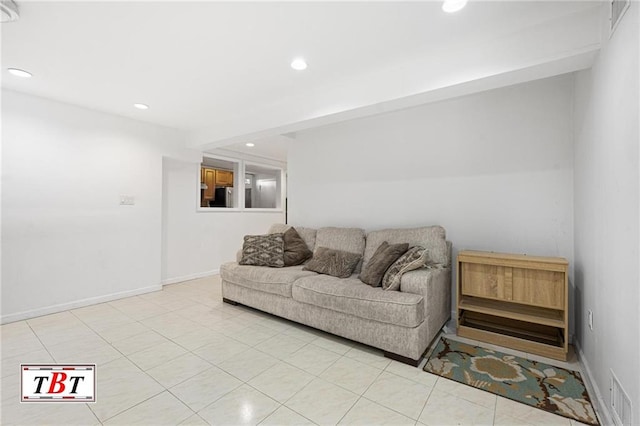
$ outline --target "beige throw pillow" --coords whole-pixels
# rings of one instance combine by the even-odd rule
[[[391,245],[385,240],[377,249],[372,257],[367,264],[365,269],[360,273],[359,278],[361,281],[374,287],[381,287],[383,277],[388,268],[401,256],[407,251],[409,247],[408,243],[396,244]]]
[[[399,290],[402,275],[407,272],[413,270],[418,269],[425,266],[428,258],[428,253],[426,249],[419,246],[415,246],[410,249],[394,262],[394,264],[389,267],[382,280],[382,286],[384,290]]]

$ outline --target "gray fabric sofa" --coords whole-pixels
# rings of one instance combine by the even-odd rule
[[[222,292],[224,302],[244,305],[384,350],[386,356],[414,365],[418,364],[426,349],[450,316],[451,308],[451,244],[445,239],[445,230],[439,226],[409,229],[389,229],[369,232],[356,228],[314,228],[295,227],[310,249],[324,247],[361,254],[364,259],[350,278],[343,279],[303,270],[303,266],[276,268],[240,265],[235,261],[221,266]],[[421,245],[429,250],[429,263],[427,267],[406,273],[402,277],[400,291],[387,291],[364,284],[358,278],[358,274],[371,258],[379,245],[386,240],[392,244],[408,242],[410,246]],[[288,225],[275,224],[270,228],[270,233],[287,231]]]

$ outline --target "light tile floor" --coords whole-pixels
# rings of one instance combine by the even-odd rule
[[[260,424],[265,425],[347,424],[450,425],[466,424],[507,425],[575,425],[573,421],[429,374],[415,368],[384,358],[380,351],[244,307],[222,304],[219,276],[167,286],[161,291],[8,324],[1,327],[2,347],[2,399],[1,424],[117,425],[145,424],[152,425]],[[20,404],[19,399],[19,363],[97,363],[97,402],[89,404]]]

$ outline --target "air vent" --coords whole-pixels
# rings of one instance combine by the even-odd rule
[[[629,8],[630,4],[630,0],[611,0],[611,26],[610,37],[617,27],[627,9]]]
[[[631,400],[622,387],[619,381],[611,369],[610,371],[611,375],[611,386],[610,393],[611,397],[610,402],[614,423],[618,426],[632,426],[632,411]]]

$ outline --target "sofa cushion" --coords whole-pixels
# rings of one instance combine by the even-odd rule
[[[437,264],[446,266],[450,265],[449,252],[446,240],[446,234],[444,229],[440,226],[429,226],[431,227],[387,229],[372,231],[367,234],[362,267],[365,269],[368,263],[379,246],[385,241],[391,244],[408,243],[410,247],[417,246],[421,246],[427,249],[428,253],[428,264]]]
[[[361,281],[374,287],[381,287],[383,277],[389,267],[408,250],[408,244],[406,243],[389,245],[385,240],[378,248],[368,263],[366,268],[363,269],[359,277]]]
[[[340,250],[336,250],[323,247],[318,247],[314,253],[312,259],[303,269],[340,278],[346,278],[350,277],[356,267],[361,260],[361,255]]]
[[[363,283],[355,277],[344,279],[340,279],[326,275],[316,275],[316,276],[300,278],[294,282],[292,289],[292,296],[294,300],[370,320],[413,328],[424,322],[424,300],[422,296],[410,293],[384,291],[380,288],[375,288]]]
[[[308,248],[312,251],[315,249],[316,241],[316,229],[305,227],[296,227],[296,230],[305,242]],[[293,226],[289,225],[276,223],[271,226],[268,232],[269,234],[278,233],[284,233]]]
[[[365,235],[364,230],[357,228],[345,228],[328,227],[318,229],[316,236],[316,247],[324,247],[337,250],[345,251],[358,254],[362,256],[364,252],[365,244]]]
[[[294,281],[299,278],[308,276],[317,275],[313,272],[302,270],[302,266],[295,266],[280,268],[275,268],[256,266],[246,266],[231,262],[222,265],[220,271],[221,278],[225,281],[241,286],[290,298],[292,294],[291,288]]]

